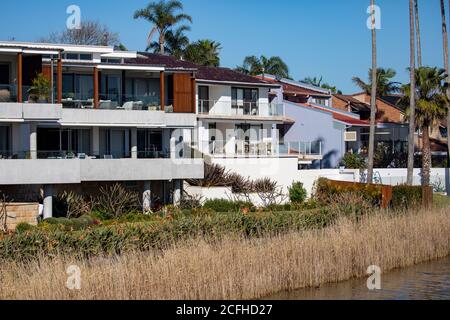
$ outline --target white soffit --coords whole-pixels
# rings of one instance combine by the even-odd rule
[[[121,58],[130,59],[137,58],[137,52],[127,51],[115,51],[112,53],[102,54],[102,58]]]
[[[97,69],[112,70],[125,70],[144,71],[165,71],[164,67],[148,66],[144,66],[124,65],[98,65]]]

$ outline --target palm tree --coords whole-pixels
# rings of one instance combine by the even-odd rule
[[[160,47],[159,52],[160,54],[164,54],[165,50],[165,37],[167,32],[175,25],[181,22],[186,21],[192,22],[191,16],[182,13],[176,14],[176,10],[183,10],[183,6],[181,2],[177,0],[171,0],[167,1],[161,0],[158,2],[151,2],[146,8],[138,10],[134,13],[134,19],[142,18],[148,21],[154,25],[148,36],[148,46],[151,46],[151,41],[156,32],[160,33],[158,41]]]
[[[325,89],[330,91],[333,93],[343,94],[342,93],[342,91],[338,90],[336,86],[331,85],[327,83],[322,83],[323,79],[322,75],[320,78],[314,77],[307,77],[302,80],[300,80],[300,82],[308,84]]]
[[[441,5],[442,27],[443,44],[444,54],[444,66],[447,74],[446,83],[450,83],[449,66],[449,59],[448,40],[447,27],[444,0],[439,1]],[[450,104],[447,104],[448,113],[447,122],[447,131],[449,131],[450,125]],[[450,138],[447,138],[448,144],[448,162],[450,166]],[[448,99],[450,100],[450,87],[447,86],[446,94]],[[450,195],[450,190],[447,194]]]
[[[189,44],[189,39],[184,33],[185,31],[189,31],[190,27],[186,26],[182,26],[174,31],[173,30],[169,30],[166,32],[165,39],[164,51],[169,54],[177,58],[177,59],[181,59],[184,55],[185,50]],[[148,47],[146,51],[152,50],[155,54],[160,52],[160,46],[158,42],[154,41]]]
[[[413,182],[414,161],[415,133],[416,128],[415,111],[415,90],[416,92],[415,82],[415,25],[413,0],[409,0],[409,5],[410,31],[410,84],[409,95],[410,93],[409,102],[409,126],[408,149],[408,154],[407,177],[407,184],[412,186]]]
[[[419,11],[418,0],[415,0],[415,4],[414,2],[415,8],[415,23],[417,39],[417,58],[418,66],[421,67],[422,65],[422,55],[420,27]]]
[[[400,83],[391,81],[396,75],[396,70],[389,68],[388,69],[380,68],[376,69],[375,77],[374,79],[373,75],[373,68],[370,68],[368,78],[370,79],[369,83],[364,82],[361,78],[357,77],[353,77],[352,80],[355,84],[363,90],[366,94],[371,95],[372,93],[372,84],[375,79],[376,83],[376,97],[380,97],[398,91]]]
[[[205,66],[211,66],[216,67],[220,65],[220,59],[219,55],[222,48],[220,43],[212,40],[205,39],[203,40],[199,40],[195,42],[188,45],[185,51],[184,56],[185,59],[194,63]]]
[[[383,74],[377,70],[376,33],[375,22],[375,7],[374,0],[371,0],[372,20],[372,57],[371,80],[371,101],[370,124],[369,142],[368,159],[368,164],[367,183],[369,184],[373,183],[374,149],[375,151],[375,136],[376,106],[376,102],[377,94],[382,92],[383,89],[385,91],[389,88],[386,86],[380,87],[381,84],[385,85],[390,83],[387,81],[388,77],[385,77],[386,81],[385,82],[378,82],[377,75]],[[395,75],[395,70],[394,73],[390,72],[394,77]],[[355,80],[358,82],[358,79]],[[379,93],[378,89],[380,89]]]
[[[237,66],[236,70],[246,74],[253,75],[270,74],[282,78],[289,78],[289,69],[286,63],[279,57],[275,56],[268,58],[263,55],[259,58],[255,56],[249,56],[245,57],[244,61],[242,66]]]
[[[430,129],[447,115],[447,107],[448,99],[445,93],[445,85],[443,84],[446,78],[445,69],[426,67],[420,67],[414,71],[414,78],[416,82],[415,86],[407,85],[403,86],[402,90],[404,94],[399,104],[407,109],[407,114],[411,111],[410,106],[414,104],[411,102],[411,98],[415,96],[416,100],[415,119],[415,125],[421,129],[423,141],[422,160],[422,185],[430,185],[431,154],[430,141]],[[410,89],[415,87],[415,95]]]
[[[321,87],[323,78],[322,75],[320,78],[314,77],[307,77],[302,80],[301,81],[301,82],[315,86],[320,87]]]

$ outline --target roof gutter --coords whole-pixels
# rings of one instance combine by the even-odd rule
[[[201,79],[197,79],[198,84],[199,83],[214,84],[221,84],[226,85],[228,84],[235,85],[250,86],[248,87],[255,86],[264,87],[275,88],[279,88],[282,86],[280,85],[271,84],[265,83],[258,83],[248,82],[228,81],[213,80]]]

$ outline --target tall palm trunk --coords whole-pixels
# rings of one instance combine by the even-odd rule
[[[444,0],[439,1],[441,5],[442,27],[443,42],[444,56],[444,66],[446,71],[447,77],[446,82],[450,84],[449,65],[449,60],[448,39],[447,28],[445,8]],[[448,111],[447,120],[447,129],[448,135],[447,133],[448,154],[448,166],[450,166],[450,140],[449,136],[450,124],[450,104],[447,104]],[[446,90],[447,96],[450,100],[450,88],[448,85]],[[449,4],[450,4],[450,0],[449,0]],[[450,196],[450,189],[449,194]]]
[[[162,54],[162,56],[165,52],[165,39],[164,32],[161,32],[159,38],[160,54]]]
[[[432,162],[431,155],[431,149],[429,131],[430,133],[430,126],[428,125],[423,125],[422,130],[423,139],[422,160],[422,184],[426,186],[430,185],[430,178],[431,164],[432,166],[431,160]]]
[[[413,182],[414,159],[415,133],[415,36],[414,7],[413,0],[409,0],[410,32],[410,82],[411,86],[410,93],[410,108],[409,127],[408,150],[408,157],[407,180],[407,184],[412,186]]]
[[[417,39],[417,58],[418,66],[421,67],[422,65],[422,52],[421,43],[420,24],[419,13],[418,0],[415,0],[415,23]]]
[[[375,138],[376,103],[377,93],[377,67],[376,36],[374,4],[374,0],[371,0],[372,26],[372,66],[371,99],[370,127],[369,143],[368,158],[368,166],[367,183],[373,183],[373,170],[374,160]]]

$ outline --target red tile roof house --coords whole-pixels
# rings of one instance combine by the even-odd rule
[[[271,99],[284,104],[286,117],[291,118],[292,122],[279,126],[281,137],[286,143],[290,141],[309,141],[312,148],[320,148],[323,155],[322,159],[314,161],[311,165],[305,165],[309,168],[337,168],[341,159],[347,151],[347,140],[354,140],[353,135],[348,133],[354,128],[367,128],[370,123],[366,120],[361,120],[359,115],[347,110],[341,110],[332,108],[332,95],[330,91],[302,83],[286,79],[278,79],[270,75],[265,75],[257,78],[273,83],[279,84],[283,88],[271,90]]]
[[[320,148],[312,152],[310,148],[304,148],[305,144],[298,141],[288,146],[279,146],[278,155],[271,150],[278,142],[278,137],[272,130],[286,123],[290,123],[291,119],[285,117],[283,105],[270,100],[270,92],[280,88],[279,84],[243,74],[227,68],[202,66],[189,62],[176,59],[172,57],[146,53],[142,53],[140,60],[153,64],[161,64],[175,68],[191,68],[196,69],[195,75],[197,107],[199,148],[201,152],[213,158],[248,157],[262,157],[289,156],[301,158],[301,160],[311,162],[311,158],[316,159],[320,156]]]
[[[397,105],[401,96],[397,94],[393,94],[377,98],[377,112],[376,116],[377,128],[377,141],[382,141],[392,143],[395,149],[405,151],[407,150],[408,133],[409,131],[405,111]],[[370,95],[363,92],[350,95],[345,95],[333,94],[333,107],[342,110],[348,110],[360,114],[361,119],[365,119],[370,120]],[[446,156],[447,150],[446,126],[444,120],[439,125],[433,128],[430,133],[432,146],[432,151],[434,156]],[[363,143],[359,148],[367,148],[368,144],[368,132],[364,130],[357,134],[361,134]],[[418,153],[422,148],[422,142],[421,135],[416,134],[415,139],[416,148]]]

